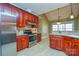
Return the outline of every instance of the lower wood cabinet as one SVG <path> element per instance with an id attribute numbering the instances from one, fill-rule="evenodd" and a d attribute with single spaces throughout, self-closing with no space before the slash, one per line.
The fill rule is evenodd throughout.
<path id="1" fill-rule="evenodd" d="M 62 41 L 62 38 L 64 37 L 57 35 L 58 36 L 53 35 L 53 37 L 51 34 L 50 39 L 50 47 L 53 48 L 60 50 L 62 50 L 63 39 Z"/>
<path id="2" fill-rule="evenodd" d="M 55 49 L 60 50 L 66 53 L 67 55 L 72 56 L 79 56 L 79 39 L 66 36 L 60 35 L 49 35 L 49 38 L 50 42 L 49 40 L 50 47 Z"/>
<path id="3" fill-rule="evenodd" d="M 75 52 L 76 57 L 77 56 L 79 56 L 79 43 L 76 43 L 74 46 L 76 54 Z"/>
<path id="4" fill-rule="evenodd" d="M 73 54 L 73 50 L 74 50 L 72 46 L 72 42 L 68 40 L 64 40 L 64 45 L 63 46 L 64 52 L 68 55 L 72 55 Z"/>
<path id="5" fill-rule="evenodd" d="M 38 42 L 42 41 L 41 40 L 41 33 L 37 33 L 36 36 L 37 43 Z"/>
<path id="6" fill-rule="evenodd" d="M 17 36 L 16 39 L 17 47 L 17 51 L 21 50 L 28 47 L 28 35 L 20 35 L 22 36 Z"/>
<path id="7" fill-rule="evenodd" d="M 22 49 L 22 44 L 20 38 L 21 37 L 16 37 L 16 38 L 17 50 L 18 51 Z"/>

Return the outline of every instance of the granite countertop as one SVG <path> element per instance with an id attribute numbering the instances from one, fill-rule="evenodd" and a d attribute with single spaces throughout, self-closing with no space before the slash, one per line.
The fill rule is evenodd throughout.
<path id="1" fill-rule="evenodd" d="M 62 35 L 72 37 L 74 38 L 78 38 L 79 40 L 79 34 L 75 34 L 73 33 L 71 34 L 67 33 L 69 34 L 65 33 L 50 33 L 50 35 Z"/>

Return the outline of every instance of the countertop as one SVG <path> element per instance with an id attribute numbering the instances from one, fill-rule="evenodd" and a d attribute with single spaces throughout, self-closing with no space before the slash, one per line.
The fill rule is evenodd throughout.
<path id="1" fill-rule="evenodd" d="M 67 33 L 51 33 L 48 35 L 62 35 L 71 37 L 76 38 L 78 38 L 79 40 L 79 34 L 69 33 L 71 34 Z"/>

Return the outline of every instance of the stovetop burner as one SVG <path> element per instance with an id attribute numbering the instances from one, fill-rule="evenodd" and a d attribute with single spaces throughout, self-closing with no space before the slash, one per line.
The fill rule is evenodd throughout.
<path id="1" fill-rule="evenodd" d="M 33 34 L 31 30 L 26 30 L 25 29 L 24 34 L 28 34 L 29 38 L 29 47 L 31 47 L 35 45 L 37 41 L 36 40 L 36 35 L 34 33 Z"/>
<path id="2" fill-rule="evenodd" d="M 28 34 L 29 38 L 29 42 L 31 42 L 35 40 L 36 38 L 35 39 L 35 34 L 33 34 L 31 30 L 26 30 L 25 29 L 24 34 Z"/>

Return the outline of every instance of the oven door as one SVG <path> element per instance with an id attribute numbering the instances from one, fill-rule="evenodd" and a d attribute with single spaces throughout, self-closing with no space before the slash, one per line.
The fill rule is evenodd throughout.
<path id="1" fill-rule="evenodd" d="M 29 42 L 35 41 L 35 36 L 33 35 L 29 35 Z"/>

